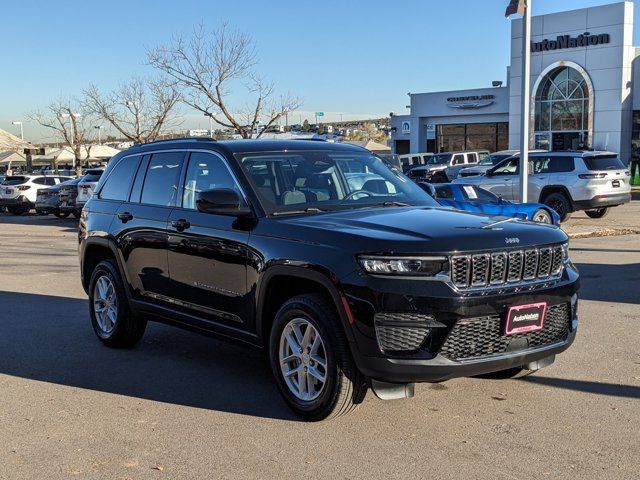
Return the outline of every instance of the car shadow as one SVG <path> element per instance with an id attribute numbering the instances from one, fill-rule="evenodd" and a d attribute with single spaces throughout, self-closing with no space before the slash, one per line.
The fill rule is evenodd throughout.
<path id="1" fill-rule="evenodd" d="M 0 291 L 0 373 L 28 379 L 193 407 L 239 414 L 295 421 L 299 420 L 285 405 L 271 377 L 271 372 L 261 352 L 233 345 L 193 333 L 151 322 L 142 341 L 133 349 L 110 349 L 101 344 L 94 334 L 90 324 L 86 300 L 73 298 Z"/>
<path id="2" fill-rule="evenodd" d="M 580 273 L 581 281 L 581 287 L 579 295 L 580 299 L 585 300 L 634 304 L 640 304 L 640 263 L 616 265 L 610 264 L 576 263 L 575 265 Z M 625 289 L 624 285 L 633 287 Z M 610 280 L 615 278 L 615 282 Z"/>
<path id="3" fill-rule="evenodd" d="M 606 383 L 558 378 L 535 376 L 522 377 L 521 381 L 524 381 L 545 386 L 608 396 L 625 398 L 640 399 L 640 387 L 631 385 Z"/>
<path id="4" fill-rule="evenodd" d="M 64 219 L 58 218 L 53 215 L 48 215 L 44 216 L 38 215 L 32 212 L 24 215 L 16 215 L 0 212 L 0 224 L 17 225 L 51 226 L 62 228 L 64 232 L 76 232 L 78 229 L 78 220 L 72 215 Z"/>

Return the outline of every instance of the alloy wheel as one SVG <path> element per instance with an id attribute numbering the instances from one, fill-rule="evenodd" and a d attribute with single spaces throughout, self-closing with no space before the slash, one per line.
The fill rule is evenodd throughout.
<path id="1" fill-rule="evenodd" d="M 299 399 L 305 401 L 315 400 L 323 391 L 327 378 L 327 358 L 324 343 L 318 330 L 307 320 L 303 318 L 295 318 L 287 323 L 281 334 L 279 346 L 279 364 L 285 383 L 290 391 Z"/>
<path id="2" fill-rule="evenodd" d="M 551 219 L 549 214 L 543 210 L 540 210 L 534 215 L 533 220 L 535 222 L 549 224 L 551 223 Z"/>
<path id="3" fill-rule="evenodd" d="M 117 297 L 114 285 L 109 276 L 103 275 L 98 278 L 94 287 L 93 304 L 95 317 L 99 327 L 103 334 L 108 335 L 113 331 L 117 321 Z"/>

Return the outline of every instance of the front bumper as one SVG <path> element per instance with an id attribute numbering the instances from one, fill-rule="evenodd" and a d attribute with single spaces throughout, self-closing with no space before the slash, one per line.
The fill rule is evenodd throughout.
<path id="1" fill-rule="evenodd" d="M 616 206 L 626 203 L 631 202 L 631 192 L 627 193 L 615 194 L 609 195 L 597 196 L 589 200 L 573 201 L 574 210 L 588 210 Z"/>
<path id="2" fill-rule="evenodd" d="M 343 280 L 343 288 L 354 321 L 351 325 L 353 357 L 361 372 L 369 378 L 390 383 L 437 382 L 457 377 L 473 376 L 522 366 L 560 353 L 568 348 L 575 339 L 578 323 L 576 311 L 572 302 L 579 288 L 579 278 L 572 266 L 567 266 L 561 278 L 535 287 L 474 294 L 456 292 L 447 283 L 434 281 L 373 278 L 357 271 Z M 444 347 L 454 336 L 454 331 L 464 322 L 489 319 L 502 323 L 510 307 L 529 304 L 545 301 L 549 307 L 569 305 L 564 322 L 567 327 L 565 333 L 546 342 L 536 343 L 528 336 L 498 336 L 504 348 L 470 357 L 455 357 Z M 403 352 L 385 352 L 380 348 L 378 314 L 402 315 L 411 317 L 430 316 L 435 327 L 418 350 Z M 482 343 L 472 334 L 462 341 L 469 344 Z"/>

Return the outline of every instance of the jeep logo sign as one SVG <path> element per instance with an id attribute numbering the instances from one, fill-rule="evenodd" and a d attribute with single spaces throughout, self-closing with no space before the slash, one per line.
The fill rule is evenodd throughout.
<path id="1" fill-rule="evenodd" d="M 546 39 L 540 42 L 531 42 L 531 52 L 533 53 L 571 48 L 593 46 L 610 43 L 610 35 L 606 33 L 604 34 L 591 35 L 588 31 L 576 37 L 572 37 L 568 35 L 557 36 L 555 41 Z"/>
<path id="2" fill-rule="evenodd" d="M 410 133 L 410 122 L 408 121 L 403 121 L 401 126 L 401 130 L 403 134 L 407 134 Z"/>

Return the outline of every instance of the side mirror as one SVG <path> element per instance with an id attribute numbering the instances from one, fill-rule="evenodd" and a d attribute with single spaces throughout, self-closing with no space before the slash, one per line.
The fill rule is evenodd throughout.
<path id="1" fill-rule="evenodd" d="M 241 205 L 241 199 L 237 192 L 231 189 L 214 189 L 202 191 L 197 195 L 196 204 L 198 211 L 205 213 L 239 217 L 244 217 L 252 215 L 252 211 L 249 207 Z"/>
<path id="2" fill-rule="evenodd" d="M 493 171 L 492 169 L 485 171 L 485 176 L 489 177 L 493 176 Z"/>

